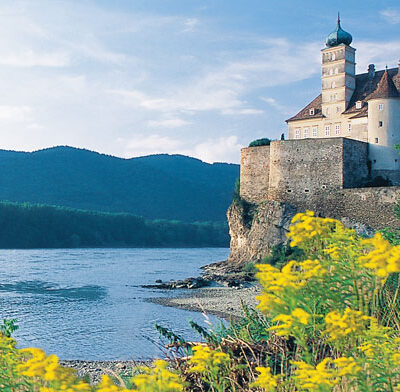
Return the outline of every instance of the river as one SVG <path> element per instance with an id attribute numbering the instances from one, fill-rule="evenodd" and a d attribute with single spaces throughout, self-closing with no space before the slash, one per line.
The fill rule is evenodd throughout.
<path id="1" fill-rule="evenodd" d="M 19 330 L 13 335 L 18 341 L 20 347 L 39 347 L 64 359 L 107 360 L 149 359 L 162 354 L 159 337 L 153 326 L 154 322 L 170 328 L 189 339 L 198 338 L 188 325 L 188 320 L 191 319 L 205 326 L 204 316 L 198 313 L 166 307 L 145 301 L 145 298 L 176 295 L 174 291 L 145 289 L 140 285 L 153 283 L 158 279 L 167 281 L 198 275 L 200 266 L 228 258 L 229 249 L 213 248 L 194 249 L 89 249 L 1 250 L 0 255 L 0 318 L 18 318 Z"/>

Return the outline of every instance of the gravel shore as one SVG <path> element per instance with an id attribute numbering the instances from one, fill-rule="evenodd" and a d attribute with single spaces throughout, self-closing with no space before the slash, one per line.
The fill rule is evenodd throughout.
<path id="1" fill-rule="evenodd" d="M 244 288 L 218 287 L 208 287 L 200 289 L 196 289 L 189 292 L 186 291 L 184 295 L 179 295 L 178 292 L 176 297 L 168 298 L 152 298 L 148 301 L 166 306 L 201 312 L 211 314 L 228 320 L 230 319 L 234 320 L 241 317 L 242 313 L 241 301 L 248 306 L 255 307 L 258 303 L 254 298 L 262 291 L 259 285 L 253 286 Z"/>

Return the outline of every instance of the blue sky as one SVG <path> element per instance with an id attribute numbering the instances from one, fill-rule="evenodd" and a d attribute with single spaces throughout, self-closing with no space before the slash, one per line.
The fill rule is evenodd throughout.
<path id="1" fill-rule="evenodd" d="M 157 153 L 181 153 L 208 161 L 239 162 L 240 149 L 254 139 L 263 137 L 278 138 L 286 129 L 285 119 L 293 115 L 320 92 L 320 54 L 325 38 L 335 27 L 337 11 L 341 11 L 342 27 L 353 35 L 353 45 L 357 50 L 357 73 L 365 72 L 369 63 L 375 63 L 378 69 L 397 66 L 400 56 L 400 1 L 326 1 L 266 0 L 67 0 L 32 1 L 2 0 L 0 4 L 0 148 L 29 151 L 57 145 L 72 145 L 126 158 Z"/>

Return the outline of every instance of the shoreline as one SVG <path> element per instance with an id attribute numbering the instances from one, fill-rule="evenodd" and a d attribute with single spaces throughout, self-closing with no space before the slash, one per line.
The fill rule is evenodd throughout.
<path id="1" fill-rule="evenodd" d="M 254 296 L 261 294 L 261 287 L 257 284 L 251 286 L 238 288 L 221 286 L 222 287 L 206 287 L 192 290 L 176 296 L 167 298 L 162 297 L 150 298 L 146 299 L 146 301 L 162 305 L 167 307 L 171 307 L 214 315 L 214 316 L 233 321 L 240 319 L 243 313 L 242 309 L 241 302 L 251 307 L 255 307 L 258 303 Z"/>

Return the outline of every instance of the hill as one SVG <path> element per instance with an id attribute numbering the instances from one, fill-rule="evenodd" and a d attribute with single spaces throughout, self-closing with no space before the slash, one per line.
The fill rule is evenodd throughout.
<path id="1" fill-rule="evenodd" d="M 239 174 L 239 165 L 222 163 L 208 164 L 197 159 L 184 156 L 163 154 L 129 159 L 123 159 L 86 150 L 69 147 L 55 147 L 29 153 L 12 151 L 0 150 L 0 200 L 46 204 L 96 211 L 129 213 L 151 219 L 174 219 L 188 222 L 201 221 L 221 221 L 226 219 L 226 211 L 232 199 L 232 193 L 235 181 Z"/>
<path id="2" fill-rule="evenodd" d="M 0 249 L 9 248 L 64 248 L 87 247 L 223 247 L 229 247 L 229 238 L 226 222 L 219 222 L 187 223 L 178 221 L 156 220 L 149 220 L 129 214 L 87 211 L 55 206 L 9 203 L 0 202 Z"/>

